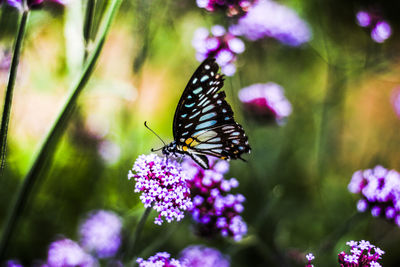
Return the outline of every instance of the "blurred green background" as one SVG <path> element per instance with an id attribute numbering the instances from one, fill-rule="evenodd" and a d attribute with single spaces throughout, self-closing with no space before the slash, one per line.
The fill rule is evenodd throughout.
<path id="1" fill-rule="evenodd" d="M 216 247 L 231 256 L 233 266 L 305 266 L 304 253 L 312 252 L 316 255 L 315 266 L 337 266 L 337 254 L 345 248 L 345 241 L 365 239 L 385 250 L 382 266 L 400 266 L 400 229 L 394 225 L 366 214 L 358 214 L 356 208 L 358 197 L 349 193 L 347 187 L 353 172 L 380 164 L 389 169 L 399 169 L 400 148 L 399 121 L 391 104 L 391 91 L 400 84 L 399 47 L 400 3 L 392 1 L 309 1 L 287 0 L 279 2 L 294 9 L 310 26 L 314 37 L 309 43 L 297 48 L 285 46 L 272 39 L 246 43 L 246 51 L 238 57 L 236 75 L 226 78 L 224 89 L 235 113 L 235 119 L 245 127 L 253 152 L 247 157 L 248 163 L 233 161 L 228 176 L 237 178 L 241 185 L 234 191 L 247 197 L 243 216 L 249 227 L 248 235 L 239 243 L 226 240 L 204 240 L 194 235 L 189 216 L 181 223 L 154 225 L 151 218 L 147 221 L 140 245 L 141 249 L 153 245 L 139 256 L 148 257 L 158 251 L 167 251 L 175 256 L 187 245 L 200 243 Z M 86 213 L 94 209 L 111 209 L 123 217 L 126 237 L 133 231 L 143 209 L 139 196 L 133 192 L 134 184 L 126 177 L 137 156 L 162 145 L 156 137 L 143 127 L 144 120 L 166 141 L 171 141 L 173 114 L 180 96 L 188 80 L 198 65 L 191 42 L 195 29 L 216 24 L 227 25 L 231 22 L 224 14 L 209 13 L 197 7 L 195 1 L 136 0 L 123 2 L 106 42 L 95 71 L 82 95 L 54 156 L 40 176 L 41 187 L 35 189 L 7 252 L 8 258 L 19 258 L 26 266 L 38 259 L 46 259 L 48 245 L 60 235 L 76 240 L 78 224 Z M 83 52 L 82 27 L 84 11 L 81 1 L 75 0 L 65 7 L 49 4 L 31 14 L 18 74 L 10 122 L 6 166 L 0 181 L 0 223 L 4 226 L 5 217 L 40 144 L 60 109 L 69 87 L 81 71 Z M 264 83 L 274 81 L 285 88 L 285 95 L 293 105 L 293 112 L 283 126 L 265 125 L 244 119 L 237 95 L 238 90 L 254 83 Z M 367 30 L 355 24 L 355 12 L 369 5 L 378 5 L 394 30 L 391 38 L 382 44 L 373 43 Z M 0 48 L 11 51 L 18 20 L 18 11 L 4 5 L 0 12 Z M 0 87 L 3 94 L 7 79 L 7 70 L 0 73 Z M 102 1 L 98 1 L 98 9 L 102 9 Z"/>

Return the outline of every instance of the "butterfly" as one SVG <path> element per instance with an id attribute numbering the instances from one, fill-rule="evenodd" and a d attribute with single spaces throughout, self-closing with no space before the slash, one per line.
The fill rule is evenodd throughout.
<path id="1" fill-rule="evenodd" d="M 171 154 L 181 154 L 188 155 L 199 165 L 204 169 L 209 169 L 209 164 L 207 156 L 213 156 L 224 160 L 237 159 L 245 160 L 240 156 L 244 153 L 250 153 L 250 148 L 247 137 L 241 125 L 234 121 L 232 109 L 225 99 L 225 92 L 220 91 L 224 83 L 224 76 L 218 73 L 219 67 L 214 58 L 207 58 L 197 69 L 190 79 L 180 99 L 174 115 L 173 126 L 173 131 L 174 141 L 162 148 L 162 153 L 167 156 Z"/>

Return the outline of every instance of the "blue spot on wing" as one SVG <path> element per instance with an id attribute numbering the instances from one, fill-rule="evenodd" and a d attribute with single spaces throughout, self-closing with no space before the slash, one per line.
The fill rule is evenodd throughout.
<path id="1" fill-rule="evenodd" d="M 207 128 L 212 126 L 218 122 L 216 120 L 212 120 L 210 121 L 209 121 L 202 123 L 198 125 L 197 125 L 195 129 L 198 130 L 198 129 Z"/>
<path id="2" fill-rule="evenodd" d="M 194 102 L 190 104 L 185 104 L 185 107 L 189 108 L 194 106 L 195 104 L 195 102 Z"/>
<path id="3" fill-rule="evenodd" d="M 197 94 L 201 92 L 202 91 L 202 87 L 200 87 L 194 90 L 193 91 L 194 94 Z"/>

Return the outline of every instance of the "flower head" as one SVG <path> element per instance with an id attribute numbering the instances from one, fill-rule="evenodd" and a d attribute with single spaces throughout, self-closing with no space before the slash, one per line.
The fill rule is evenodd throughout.
<path id="1" fill-rule="evenodd" d="M 308 262 L 306 266 L 307 267 L 312 267 L 314 266 L 310 263 L 315 259 L 315 257 L 312 253 L 308 253 L 306 256 L 306 258 Z"/>
<path id="2" fill-rule="evenodd" d="M 144 258 L 138 258 L 137 260 L 138 265 L 139 263 L 139 267 L 182 267 L 181 262 L 173 258 L 170 258 L 170 254 L 166 252 L 159 252 L 155 255 L 150 257 L 146 260 L 142 259 Z"/>
<path id="3" fill-rule="evenodd" d="M 181 253 L 180 259 L 179 259 L 183 266 L 192 267 L 230 267 L 230 262 L 228 257 L 224 255 L 219 251 L 215 249 L 198 245 L 193 245 L 195 246 L 190 246 L 184 249 Z"/>
<path id="4" fill-rule="evenodd" d="M 378 43 L 382 43 L 391 36 L 392 30 L 391 31 L 391 26 L 385 21 L 379 21 L 374 27 L 371 32 L 371 37 L 374 41 Z"/>
<path id="5" fill-rule="evenodd" d="M 89 216 L 80 227 L 79 231 L 80 235 L 80 242 L 83 248 L 87 249 L 86 250 L 95 252 L 99 258 L 105 258 L 114 256 L 118 250 L 121 243 L 121 233 L 122 223 L 120 218 L 114 213 L 110 211 L 101 210 L 91 213 Z"/>
<path id="6" fill-rule="evenodd" d="M 239 19 L 238 24 L 232 26 L 231 31 L 237 35 L 243 35 L 250 40 L 255 40 L 262 39 L 266 37 L 274 38 L 286 45 L 297 46 L 309 41 L 311 38 L 311 32 L 307 24 L 303 20 L 299 18 L 295 11 L 289 8 L 270 0 L 259 0 L 250 8 L 246 15 Z"/>
<path id="7" fill-rule="evenodd" d="M 339 266 L 348 267 L 353 267 L 376 266 L 381 266 L 378 261 L 384 253 L 381 249 L 371 244 L 369 241 L 362 240 L 358 242 L 356 241 L 350 241 L 345 244 L 351 247 L 350 254 L 348 254 L 343 251 L 338 254 L 338 260 L 341 265 Z"/>
<path id="8" fill-rule="evenodd" d="M 63 239 L 51 243 L 48 251 L 47 266 L 52 267 L 71 267 L 75 266 L 88 267 L 97 266 L 96 260 L 84 251 L 78 244 L 73 241 L 69 239 Z"/>
<path id="9" fill-rule="evenodd" d="M 400 215 L 400 174 L 394 170 L 388 170 L 378 165 L 374 169 L 360 170 L 354 173 L 348 187 L 350 192 L 362 195 L 357 205 L 357 209 L 361 212 L 369 210 L 374 217 L 383 217 L 390 221 L 394 222 L 400 226 L 400 221 L 395 219 Z"/>
<path id="10" fill-rule="evenodd" d="M 163 221 L 161 217 L 164 217 L 169 223 L 173 220 L 180 221 L 184 216 L 184 211 L 192 207 L 192 203 L 190 197 L 190 190 L 187 184 L 188 177 L 187 175 L 176 162 L 169 160 L 165 158 L 161 158 L 154 154 L 148 155 L 141 155 L 136 161 L 133 167 L 133 172 L 129 170 L 128 179 L 135 179 L 135 192 L 141 192 L 140 198 L 145 207 L 153 207 L 160 215 L 155 219 L 155 223 L 161 225 Z"/>
<path id="11" fill-rule="evenodd" d="M 244 105 L 247 112 L 255 118 L 268 121 L 277 121 L 278 123 L 282 123 L 286 117 L 290 115 L 292 111 L 292 107 L 289 101 L 284 96 L 283 88 L 277 84 L 271 82 L 264 84 L 254 84 L 250 86 L 244 88 L 239 91 L 238 95 L 240 100 Z"/>
<path id="12" fill-rule="evenodd" d="M 371 15 L 366 11 L 358 11 L 356 15 L 357 23 L 362 27 L 368 27 L 371 23 Z"/>
<path id="13" fill-rule="evenodd" d="M 217 62 L 221 67 L 221 72 L 228 76 L 232 76 L 236 70 L 234 63 L 236 60 L 236 55 L 241 53 L 245 50 L 245 46 L 242 40 L 238 38 L 231 33 L 226 31 L 224 27 L 219 25 L 216 25 L 211 28 L 211 33 L 205 28 L 200 28 L 196 30 L 192 42 L 193 47 L 195 48 L 197 52 L 196 57 L 198 61 L 202 61 L 208 57 L 215 57 Z"/>
<path id="14" fill-rule="evenodd" d="M 213 12 L 217 10 L 222 10 L 226 11 L 227 15 L 230 16 L 241 16 L 245 14 L 254 1 L 255 0 L 196 0 L 198 7 L 203 8 L 211 12 Z"/>
<path id="15" fill-rule="evenodd" d="M 193 206 L 190 210 L 193 218 L 196 222 L 196 226 L 199 234 L 203 236 L 211 237 L 217 234 L 227 237 L 232 237 L 235 241 L 239 241 L 247 232 L 247 226 L 240 215 L 244 208 L 242 203 L 245 201 L 245 197 L 240 194 L 233 195 L 227 193 L 233 188 L 239 185 L 238 181 L 234 178 L 227 180 L 223 177 L 230 167 L 227 161 L 218 161 L 210 157 L 210 169 L 205 170 L 200 167 L 191 160 L 187 159 L 183 162 L 182 166 L 188 172 L 190 179 L 188 182 L 191 192 Z"/>

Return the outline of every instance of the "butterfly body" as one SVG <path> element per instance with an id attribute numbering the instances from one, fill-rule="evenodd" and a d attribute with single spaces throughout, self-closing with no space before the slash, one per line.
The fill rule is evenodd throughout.
<path id="1" fill-rule="evenodd" d="M 164 155 L 175 154 L 181 154 L 188 155 L 202 167 L 205 169 L 209 169 L 207 155 L 217 157 L 225 160 L 236 159 L 242 159 L 241 154 L 250 152 L 250 147 L 242 126 L 235 122 L 232 109 L 225 99 L 226 96 L 224 92 L 219 90 L 223 87 L 224 77 L 218 73 L 219 67 L 214 58 L 208 58 L 197 69 L 189 81 L 182 95 L 177 107 L 174 117 L 173 127 L 174 141 L 163 147 L 162 151 Z"/>

